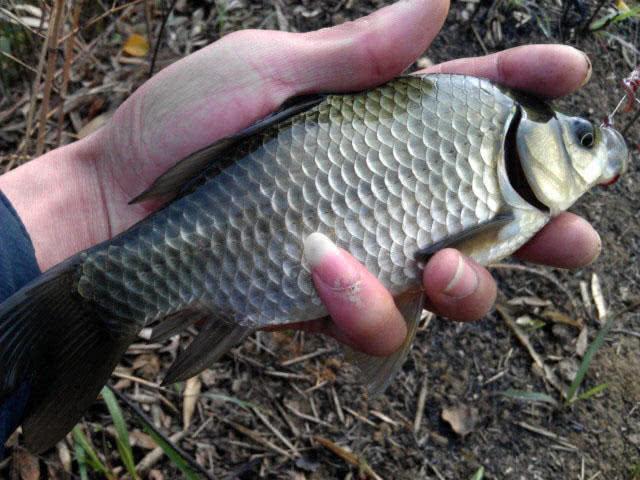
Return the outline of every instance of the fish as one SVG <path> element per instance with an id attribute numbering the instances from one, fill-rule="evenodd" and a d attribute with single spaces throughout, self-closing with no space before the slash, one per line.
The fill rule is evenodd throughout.
<path id="1" fill-rule="evenodd" d="M 37 453 L 51 447 L 71 429 L 98 395 L 122 355 L 144 327 L 152 328 L 154 341 L 167 338 L 195 325 L 200 331 L 167 372 L 165 384 L 188 379 L 209 366 L 259 328 L 327 317 L 327 311 L 318 296 L 303 252 L 304 240 L 314 232 L 322 233 L 365 265 L 392 294 L 409 330 L 403 346 L 391 356 L 378 358 L 351 351 L 351 357 L 362 370 L 362 379 L 374 394 L 382 392 L 403 364 L 414 338 L 425 303 L 420 274 L 427 260 L 441 248 L 454 247 L 485 265 L 510 255 L 593 186 L 610 183 L 625 171 L 629 153 L 623 137 L 616 130 L 560 113 L 544 101 L 476 77 L 445 74 L 403 75 L 377 88 L 353 93 L 307 95 L 289 100 L 278 111 L 242 131 L 191 154 L 166 172 L 131 202 L 162 200 L 164 206 L 121 234 L 77 254 L 48 270 L 0 305 L 0 405 L 27 384 L 30 396 L 21 422 L 26 446 Z"/>

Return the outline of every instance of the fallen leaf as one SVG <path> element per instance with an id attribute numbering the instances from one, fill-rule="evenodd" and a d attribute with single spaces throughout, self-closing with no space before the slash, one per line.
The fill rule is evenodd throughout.
<path id="1" fill-rule="evenodd" d="M 602 325 L 605 323 L 605 318 L 607 314 L 607 309 L 598 275 L 595 273 L 593 273 L 591 281 L 591 285 L 592 295 L 597 311 L 598 322 Z"/>
<path id="2" fill-rule="evenodd" d="M 479 417 L 477 408 L 464 405 L 460 405 L 453 407 L 444 409 L 441 415 L 442 419 L 450 424 L 454 432 L 462 436 L 465 436 L 473 431 L 476 427 L 479 421 Z"/>
<path id="3" fill-rule="evenodd" d="M 416 62 L 417 67 L 421 69 L 427 68 L 433 66 L 434 62 L 428 57 L 424 56 L 424 57 L 419 58 Z"/>
<path id="4" fill-rule="evenodd" d="M 90 121 L 83 126 L 78 133 L 78 138 L 82 139 L 86 137 L 100 128 L 110 119 L 114 112 L 107 112 L 96 116 Z"/>
<path id="5" fill-rule="evenodd" d="M 63 468 L 66 472 L 71 473 L 72 463 L 72 459 L 71 454 L 67 445 L 65 441 L 63 440 L 57 443 L 57 447 L 59 459 L 61 464 Z"/>
<path id="6" fill-rule="evenodd" d="M 201 382 L 198 376 L 187 379 L 183 395 L 183 428 L 186 432 L 190 424 L 200 395 L 201 387 Z"/>
<path id="7" fill-rule="evenodd" d="M 138 57 L 144 57 L 148 52 L 149 48 L 149 44 L 146 38 L 142 35 L 135 33 L 129 36 L 125 43 L 123 47 L 123 51 L 131 56 Z"/>
<path id="8" fill-rule="evenodd" d="M 149 450 L 153 449 L 157 447 L 156 443 L 151 436 L 137 429 L 136 429 L 129 433 L 129 435 L 132 447 L 140 447 L 144 449 Z"/>
<path id="9" fill-rule="evenodd" d="M 581 331 L 577 339 L 576 344 L 576 352 L 579 357 L 583 357 L 584 353 L 585 353 L 588 346 L 588 330 L 585 325 Z"/>

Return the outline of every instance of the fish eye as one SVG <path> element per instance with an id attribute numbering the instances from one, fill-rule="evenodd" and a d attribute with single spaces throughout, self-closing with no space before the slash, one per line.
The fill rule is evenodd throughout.
<path id="1" fill-rule="evenodd" d="M 594 146 L 595 140 L 595 134 L 593 125 L 591 123 L 584 119 L 579 118 L 574 121 L 574 131 L 575 137 L 578 141 L 582 147 L 590 149 Z"/>

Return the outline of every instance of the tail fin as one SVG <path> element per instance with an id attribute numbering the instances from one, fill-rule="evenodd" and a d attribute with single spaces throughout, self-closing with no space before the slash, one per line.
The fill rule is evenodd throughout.
<path id="1" fill-rule="evenodd" d="M 131 321 L 115 319 L 97 305 L 79 295 L 75 286 L 79 264 L 77 259 L 71 259 L 48 271 L 0 305 L 0 409 L 11 403 L 3 401 L 13 395 L 25 381 L 30 384 L 30 394 L 22 422 L 27 447 L 34 452 L 40 452 L 52 446 L 71 430 L 94 400 L 128 346 L 134 339 L 138 329 Z"/>

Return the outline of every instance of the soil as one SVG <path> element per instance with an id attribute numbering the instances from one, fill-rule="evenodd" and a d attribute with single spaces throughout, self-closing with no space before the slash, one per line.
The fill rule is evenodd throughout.
<path id="1" fill-rule="evenodd" d="M 605 382 L 608 387 L 595 395 L 567 406 L 496 311 L 477 323 L 457 324 L 436 317 L 425 320 L 408 361 L 392 387 L 381 398 L 369 399 L 357 380 L 357 372 L 337 354 L 338 346 L 325 339 L 299 333 L 258 334 L 201 376 L 202 390 L 191 425 L 179 445 L 210 471 L 212 478 L 275 478 L 298 479 L 356 478 L 366 476 L 364 462 L 382 479 L 466 479 L 484 467 L 484 478 L 515 479 L 640 479 L 640 314 L 636 302 L 640 293 L 640 215 L 640 164 L 635 146 L 629 170 L 613 187 L 592 190 L 572 209 L 593 223 L 603 238 L 602 254 L 594 264 L 574 272 L 539 267 L 523 270 L 495 268 L 500 288 L 499 304 L 508 306 L 511 316 L 541 322 L 549 309 L 567 318 L 584 322 L 591 343 L 602 326 L 593 302 L 584 302 L 580 284 L 584 282 L 589 293 L 596 274 L 614 325 L 589 369 L 581 393 Z M 556 2 L 454 2 L 445 27 L 425 56 L 434 62 L 530 43 L 565 42 L 588 52 L 594 66 L 591 82 L 579 92 L 556 103 L 563 109 L 598 121 L 612 111 L 622 96 L 620 82 L 639 61 L 636 54 L 613 36 L 637 46 L 638 21 L 633 19 L 608 27 L 606 34 L 572 35 L 597 7 L 579 0 L 570 3 L 566 16 Z M 276 28 L 307 31 L 357 18 L 388 2 L 379 1 L 232 1 L 228 2 L 180 1 L 167 29 L 176 35 L 189 29 L 178 23 L 209 19 L 203 37 L 211 41 L 233 30 L 244 28 Z M 576 351 L 579 329 L 547 320 L 525 329 L 533 348 L 566 386 L 581 360 Z M 141 404 L 167 435 L 181 430 L 182 387 L 161 391 L 114 377 L 114 384 Z M 123 371 L 159 383 L 178 344 L 171 342 L 154 349 L 132 348 L 123 363 Z M 100 401 L 85 418 L 85 427 L 98 449 L 114 466 L 119 464 L 112 437 L 99 431 L 99 426 L 112 423 Z M 144 79 L 136 65 L 113 75 L 127 93 Z M 545 393 L 559 404 L 518 400 L 503 394 L 510 389 Z M 362 466 L 353 466 L 317 441 L 320 436 L 354 453 Z M 441 414 L 457 406 L 468 431 L 465 435 L 457 434 Z M 165 457 L 153 467 L 153 478 L 177 478 L 177 468 Z M 63 475 L 58 454 L 54 451 L 42 456 L 53 479 Z M 0 153 L 15 153 L 19 136 L 8 129 L 0 139 L 6 142 Z M 127 95 L 103 98 L 91 116 L 112 108 Z M 625 134 L 633 147 L 640 139 L 640 121 Z M 166 43 L 160 51 L 160 66 L 177 56 Z M 421 390 L 425 399 L 422 421 L 414 428 Z M 4 119 L 0 110 L 0 123 L 23 122 L 21 112 Z M 282 362 L 315 352 L 319 354 L 288 366 Z M 141 7 L 123 21 L 141 23 Z M 125 409 L 131 431 L 141 428 L 131 413 Z M 15 98 L 28 91 L 30 84 L 18 82 Z M 138 461 L 149 451 L 138 445 L 133 452 Z M 105 40 L 95 49 L 102 58 L 110 44 Z M 0 477 L 17 468 L 6 463 L 0 467 Z M 621 127 L 632 117 L 628 114 L 616 117 Z M 90 104 L 79 111 L 82 118 L 88 119 Z M 269 425 L 256 414 L 255 407 L 267 417 Z M 275 430 L 296 448 L 292 451 Z M 99 26 L 87 35 L 100 36 Z M 93 75 L 107 75 L 98 68 Z"/>

